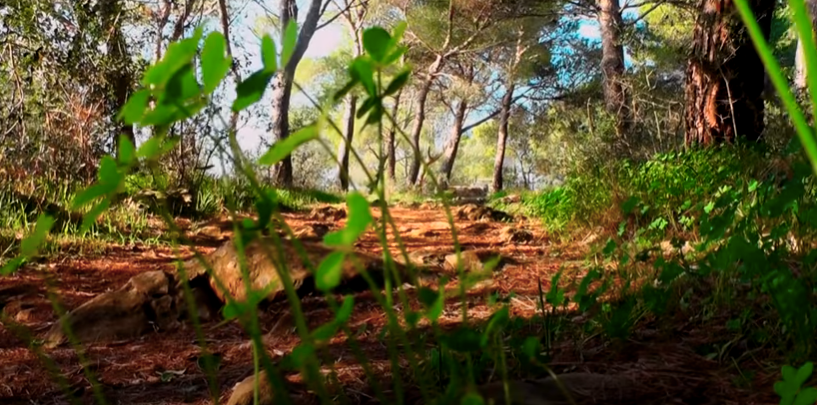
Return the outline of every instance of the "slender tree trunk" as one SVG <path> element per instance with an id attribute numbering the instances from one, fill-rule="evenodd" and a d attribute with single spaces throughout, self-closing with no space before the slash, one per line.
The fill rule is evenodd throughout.
<path id="1" fill-rule="evenodd" d="M 497 143 L 496 154 L 493 175 L 492 191 L 497 192 L 503 189 L 503 170 L 506 146 L 508 135 L 508 125 L 512 104 L 513 94 L 515 87 L 512 80 L 502 100 L 502 108 L 499 117 L 499 125 Z"/>
<path id="2" fill-rule="evenodd" d="M 118 112 L 126 103 L 131 92 L 133 79 L 130 56 L 127 50 L 127 44 L 122 33 L 121 15 L 122 9 L 120 1 L 116 0 L 109 0 L 102 3 L 100 8 L 103 28 L 109 35 L 107 43 L 108 57 L 110 64 L 105 73 L 108 88 L 113 97 L 112 110 Z M 124 134 L 134 147 L 136 143 L 133 125 L 119 121 L 114 139 L 115 152 L 118 153 L 120 136 Z"/>
<path id="3" fill-rule="evenodd" d="M 417 103 L 412 126 L 411 137 L 413 152 L 414 156 L 409 169 L 408 178 L 408 182 L 410 186 L 416 185 L 420 173 L 422 154 L 419 144 L 425 118 L 425 112 L 427 97 L 429 93 L 436 76 L 441 70 L 443 66 L 443 59 L 442 55 L 438 55 L 435 61 L 429 68 L 425 79 L 417 95 Z"/>
<path id="4" fill-rule="evenodd" d="M 466 99 L 461 99 L 455 112 L 455 119 L 449 136 L 444 146 L 443 157 L 443 161 L 441 167 L 442 187 L 446 189 L 450 181 L 454 163 L 456 158 L 461 137 L 466 114 L 468 106 Z"/>
<path id="5" fill-rule="evenodd" d="M 402 93 L 402 88 L 394 95 L 394 103 L 392 107 L 391 115 L 394 120 L 387 133 L 388 174 L 388 178 L 393 181 L 396 179 L 396 139 L 398 120 L 399 106 Z"/>
<path id="6" fill-rule="evenodd" d="M 272 85 L 273 89 L 272 94 L 272 130 L 274 139 L 283 140 L 288 136 L 290 131 L 288 115 L 293 82 L 293 78 L 284 70 L 277 73 Z M 279 163 L 275 166 L 273 174 L 273 182 L 276 186 L 286 188 L 291 188 L 293 184 L 293 173 L 291 156 L 287 156 Z"/>
<path id="7" fill-rule="evenodd" d="M 285 67 L 278 73 L 273 81 L 272 102 L 272 136 L 279 142 L 289 136 L 289 110 L 295 69 L 303 57 L 316 30 L 321 13 L 322 0 L 311 0 L 307 14 L 300 27 L 295 48 Z M 288 155 L 273 168 L 273 181 L 276 186 L 284 188 L 291 188 L 293 183 L 292 156 Z M 285 28 L 291 20 L 298 21 L 298 9 L 295 0 L 281 0 L 280 5 L 281 38 L 283 43 Z"/>
<path id="8" fill-rule="evenodd" d="M 627 100 L 627 96 L 623 81 L 623 77 L 625 72 L 623 47 L 620 39 L 620 35 L 623 22 L 618 0 L 598 0 L 600 10 L 598 16 L 602 41 L 602 55 L 601 68 L 603 75 L 603 91 L 606 110 L 615 117 L 616 131 L 619 138 L 625 137 L 630 125 L 630 113 Z"/>
<path id="9" fill-rule="evenodd" d="M 758 141 L 764 129 L 764 105 L 762 96 L 764 89 L 765 69 L 731 0 L 702 0 L 700 13 L 694 30 L 693 49 L 686 71 L 686 109 L 685 113 L 686 145 L 709 145 L 735 141 L 739 137 L 751 141 Z M 750 5 L 764 36 L 768 39 L 776 0 L 750 0 Z"/>
<path id="10" fill-rule="evenodd" d="M 795 62 L 795 81 L 794 79 L 795 89 L 799 92 L 804 93 L 807 88 L 807 77 L 805 56 L 803 50 L 803 44 L 801 40 L 798 40 Z M 817 29 L 817 0 L 806 0 L 806 6 L 811 18 L 813 29 Z"/>
<path id="11" fill-rule="evenodd" d="M 346 100 L 346 110 L 345 117 L 346 129 L 345 127 L 346 134 L 341 144 L 340 159 L 339 180 L 342 192 L 348 191 L 349 185 L 349 161 L 355 128 L 355 115 L 357 100 L 357 96 L 353 95 L 349 95 Z"/>

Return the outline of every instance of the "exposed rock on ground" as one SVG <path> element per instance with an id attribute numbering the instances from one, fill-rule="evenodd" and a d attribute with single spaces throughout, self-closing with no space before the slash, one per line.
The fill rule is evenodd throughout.
<path id="1" fill-rule="evenodd" d="M 532 242 L 534 239 L 534 235 L 530 231 L 512 226 L 508 226 L 500 230 L 500 237 L 503 242 L 506 243 L 522 244 Z"/>
<path id="2" fill-rule="evenodd" d="M 187 318 L 182 273 L 174 271 L 168 273 L 159 270 L 142 273 L 133 277 L 120 289 L 99 295 L 66 314 L 65 318 L 72 332 L 80 342 L 91 342 L 134 338 L 153 330 L 174 330 Z M 248 296 L 239 263 L 239 256 L 233 241 L 228 241 L 204 258 L 212 268 L 214 278 L 209 276 L 205 267 L 195 257 L 184 263 L 185 274 L 190 284 L 199 320 L 208 321 L 218 316 L 218 311 L 228 300 L 228 295 L 239 302 L 247 301 Z M 283 295 L 284 285 L 278 274 L 276 262 L 269 259 L 268 250 L 278 260 L 278 252 L 271 237 L 257 238 L 244 248 L 250 284 L 253 289 L 266 292 L 265 301 L 271 301 Z M 315 268 L 333 250 L 316 241 L 300 240 L 307 259 L 301 257 L 293 240 L 281 239 L 287 271 L 295 289 L 300 289 L 313 279 L 309 266 Z M 338 290 L 360 290 L 368 287 L 361 278 L 353 261 L 347 259 L 342 266 L 342 280 Z M 381 282 L 385 266 L 381 258 L 367 253 L 355 253 L 356 260 L 366 269 L 375 281 Z M 62 323 L 56 322 L 45 336 L 46 347 L 55 347 L 66 342 Z M 398 271 L 407 274 L 405 265 L 397 263 Z"/>
<path id="3" fill-rule="evenodd" d="M 473 204 L 466 204 L 454 210 L 453 214 L 455 219 L 459 220 L 480 221 L 491 221 L 506 222 L 514 220 L 511 216 L 501 211 L 495 210 L 489 207 Z"/>
<path id="4" fill-rule="evenodd" d="M 329 205 L 317 207 L 311 210 L 308 216 L 309 219 L 319 221 L 330 222 L 334 222 L 339 221 L 346 218 L 347 214 L 345 209 L 341 207 L 337 207 Z"/>
<path id="5" fill-rule="evenodd" d="M 151 330 L 155 327 L 161 329 L 172 329 L 176 327 L 180 317 L 178 297 L 174 289 L 175 283 L 172 276 L 162 271 L 151 271 L 134 276 L 124 286 L 117 290 L 101 294 L 68 313 L 48 331 L 45 337 L 45 346 L 51 348 L 55 347 L 66 342 L 66 336 L 63 330 L 63 322 L 70 328 L 71 333 L 81 342 L 92 342 L 104 340 L 133 338 Z"/>

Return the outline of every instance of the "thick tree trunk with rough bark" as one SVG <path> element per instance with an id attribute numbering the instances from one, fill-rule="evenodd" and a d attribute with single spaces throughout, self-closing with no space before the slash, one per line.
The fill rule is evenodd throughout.
<path id="1" fill-rule="evenodd" d="M 353 95 L 348 95 L 346 101 L 345 124 L 345 130 L 346 134 L 340 146 L 340 157 L 339 180 L 342 192 L 348 191 L 349 185 L 349 161 L 355 128 L 355 114 L 357 102 L 357 96 Z"/>
<path id="2" fill-rule="evenodd" d="M 452 172 L 463 130 L 463 127 L 468 106 L 467 100 L 461 99 L 455 112 L 455 120 L 448 138 L 445 143 L 443 153 L 443 161 L 441 167 L 441 179 L 443 188 L 447 188 L 450 181 Z"/>
<path id="3" fill-rule="evenodd" d="M 512 81 L 508 86 L 507 90 L 502 100 L 501 111 L 499 117 L 499 125 L 497 143 L 496 154 L 493 174 L 492 191 L 497 192 L 503 189 L 503 170 L 506 146 L 508 135 L 508 124 L 510 116 L 514 91 L 515 87 Z"/>
<path id="4" fill-rule="evenodd" d="M 598 16 L 602 43 L 602 55 L 601 68 L 603 75 L 603 92 L 606 110 L 615 118 L 616 130 L 618 137 L 625 137 L 630 125 L 630 114 L 626 91 L 623 81 L 625 69 L 623 48 L 620 37 L 623 22 L 618 0 L 598 0 L 599 10 Z"/>
<path id="5" fill-rule="evenodd" d="M 764 129 L 764 112 L 763 95 L 765 84 L 765 69 L 740 17 L 731 0 L 702 0 L 700 13 L 694 30 L 693 49 L 686 71 L 685 108 L 686 145 L 709 145 L 735 141 L 739 138 L 751 141 L 758 141 Z M 750 5 L 764 35 L 768 40 L 776 0 L 750 0 Z"/>
<path id="6" fill-rule="evenodd" d="M 425 111 L 427 98 L 436 76 L 441 70 L 443 66 L 443 58 L 440 54 L 433 64 L 429 67 L 426 78 L 417 94 L 417 103 L 414 115 L 411 134 L 412 148 L 414 149 L 413 158 L 408 175 L 408 183 L 411 187 L 417 184 L 421 166 L 422 154 L 419 143 L 425 119 Z"/>
<path id="7" fill-rule="evenodd" d="M 391 124 L 387 133 L 387 147 L 388 163 L 387 170 L 388 178 L 393 181 L 396 179 L 395 170 L 396 172 L 396 136 L 398 129 L 398 115 L 400 102 L 402 93 L 402 88 L 395 95 L 391 113 L 393 120 L 392 124 Z"/>
<path id="8" fill-rule="evenodd" d="M 794 82 L 796 90 L 802 93 L 807 90 L 807 79 L 805 57 L 803 50 L 803 44 L 801 40 L 798 40 L 798 44 L 796 52 L 795 65 L 795 77 Z M 806 0 L 806 7 L 809 12 L 811 19 L 813 28 L 817 29 L 817 0 Z"/>

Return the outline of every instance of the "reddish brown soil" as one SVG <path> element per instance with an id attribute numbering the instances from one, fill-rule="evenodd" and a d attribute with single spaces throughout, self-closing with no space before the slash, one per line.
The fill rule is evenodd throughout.
<path id="1" fill-rule="evenodd" d="M 718 331 L 689 321 L 667 333 L 642 324 L 628 342 L 612 346 L 597 336 L 585 340 L 579 350 L 571 337 L 562 337 L 552 364 L 557 371 L 575 369 L 608 373 L 615 372 L 642 375 L 677 396 L 666 403 L 750 404 L 775 403 L 768 371 L 757 373 L 750 390 L 739 390 L 734 382 L 738 372 L 728 363 L 718 364 L 695 353 L 692 349 L 716 338 Z M 87 346 L 85 353 L 91 371 L 101 384 L 108 404 L 211 404 L 205 376 L 196 361 L 201 351 L 192 327 L 178 331 L 153 333 L 136 340 Z M 175 255 L 170 247 L 112 245 L 99 258 L 66 254 L 43 264 L 26 266 L 13 276 L 0 278 L 0 287 L 29 284 L 39 292 L 20 299 L 25 309 L 15 315 L 26 332 L 38 337 L 57 320 L 46 292 L 49 279 L 65 308 L 74 308 L 97 294 L 117 288 L 134 275 L 143 271 L 172 268 Z M 488 292 L 516 293 L 510 304 L 512 315 L 529 318 L 537 312 L 538 280 L 547 291 L 551 277 L 567 261 L 576 264 L 584 249 L 573 245 L 552 245 L 546 234 L 533 223 L 523 224 L 535 234 L 536 241 L 523 245 L 508 245 L 499 238 L 500 230 L 508 224 L 461 221 L 457 223 L 459 241 L 464 249 L 491 251 L 510 259 L 494 276 L 493 284 L 471 293 L 468 302 L 468 318 L 479 321 L 492 314 L 484 298 Z M 18 330 L 7 324 L 0 326 L 0 404 L 68 403 L 55 378 L 38 356 Z M 219 379 L 220 391 L 225 399 L 234 384 L 252 372 L 252 356 L 247 334 L 235 323 L 218 326 L 213 322 L 203 325 L 208 349 L 222 357 Z M 391 210 L 408 251 L 419 249 L 452 250 L 452 233 L 442 210 L 397 208 Z M 367 291 L 356 295 L 356 308 L 349 323 L 353 331 L 365 327 L 359 342 L 373 368 L 387 381 L 390 370 L 385 344 L 378 340 L 378 332 L 386 322 L 385 314 Z M 299 341 L 286 314 L 289 305 L 278 301 L 259 313 L 266 346 L 273 360 L 289 352 Z M 337 374 L 353 403 L 371 403 L 367 382 L 348 345 L 339 340 L 329 348 Z M 83 403 L 93 403 L 91 388 L 73 348 L 66 347 L 43 351 Z M 332 319 L 322 297 L 307 296 L 301 302 L 311 328 Z M 444 327 L 461 322 L 461 303 L 450 299 L 439 323 Z M 215 231 L 194 235 L 202 253 L 211 251 L 219 239 L 229 235 L 220 235 L 216 221 Z M 358 248 L 378 254 L 380 245 L 374 232 L 367 233 Z M 312 222 L 301 214 L 283 215 L 294 229 Z M 568 271 L 568 281 L 582 274 L 577 267 Z M 392 239 L 392 253 L 399 253 Z M 184 259 L 192 253 L 184 249 Z M 411 306 L 419 308 L 415 298 Z"/>

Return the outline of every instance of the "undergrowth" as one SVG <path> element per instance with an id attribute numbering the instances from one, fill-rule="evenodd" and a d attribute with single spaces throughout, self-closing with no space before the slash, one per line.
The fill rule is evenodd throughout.
<path id="1" fill-rule="evenodd" d="M 447 297 L 442 289 L 420 288 L 421 310 L 413 311 L 388 249 L 383 250 L 388 269 L 385 291 L 370 286 L 388 321 L 384 334 L 391 369 L 394 398 L 387 398 L 381 386 L 373 389 L 381 403 L 405 403 L 408 382 L 417 387 L 425 403 L 484 403 L 473 387 L 488 374 L 507 380 L 518 362 L 530 365 L 530 372 L 547 376 L 549 353 L 556 338 L 567 332 L 557 312 L 573 304 L 580 313 L 593 317 L 583 333 L 624 342 L 640 321 L 697 308 L 693 323 L 724 309 L 730 317 L 728 327 L 736 333 L 751 332 L 746 347 L 772 345 L 794 363 L 814 358 L 817 315 L 815 296 L 817 255 L 810 249 L 817 223 L 811 169 L 796 145 L 780 161 L 763 151 L 724 149 L 660 155 L 643 164 L 623 163 L 579 173 L 562 186 L 543 193 L 524 195 L 520 204 L 556 232 L 601 224 L 606 237 L 587 272 L 570 290 L 557 272 L 546 289 L 540 287 L 539 306 L 545 335 L 521 336 L 519 321 L 511 317 L 507 297 L 491 297 L 492 316 L 484 326 L 468 321 L 465 283 L 473 282 L 459 265 L 460 290 L 457 297 Z M 190 118 L 202 110 L 233 64 L 222 35 L 196 30 L 193 36 L 169 45 L 162 60 L 145 72 L 141 89 L 133 94 L 119 116 L 126 122 L 152 128 L 153 136 L 137 148 L 122 137 L 116 157 L 106 156 L 99 165 L 99 182 L 76 193 L 51 196 L 72 210 L 84 210 L 78 233 L 96 230 L 115 209 L 123 186 L 132 196 L 155 184 L 136 174 L 136 168 L 161 157 L 177 142 L 167 134 L 169 125 Z M 372 228 L 384 243 L 389 227 L 397 233 L 386 203 L 384 177 L 367 172 L 383 214 L 375 222 L 369 201 L 356 190 L 343 196 L 349 213 L 345 228 L 325 235 L 324 243 L 335 250 L 311 271 L 336 318 L 314 330 L 308 329 L 284 261 L 269 246 L 267 252 L 282 280 L 301 342 L 280 364 L 272 364 L 262 342 L 256 305 L 264 296 L 262 291 L 250 291 L 247 302 L 228 301 L 223 315 L 240 323 L 251 337 L 256 373 L 264 369 L 275 392 L 284 392 L 280 368 L 297 370 L 323 403 L 333 403 L 324 369 L 334 370 L 335 364 L 323 360 L 323 346 L 339 333 L 347 334 L 350 346 L 355 342 L 347 322 L 354 308 L 354 297 L 346 296 L 339 302 L 332 291 L 340 282 L 341 262 L 350 260 L 356 240 Z M 229 134 L 240 182 L 216 181 L 195 191 L 199 211 L 213 213 L 223 207 L 232 212 L 252 208 L 258 219 L 235 224 L 239 249 L 271 226 L 289 228 L 280 216 L 281 209 L 315 201 L 338 202 L 336 197 L 318 193 L 274 190 L 261 185 L 241 153 L 232 127 Z M 374 26 L 363 31 L 364 54 L 350 62 L 347 85 L 331 100 L 336 103 L 353 90 L 364 97 L 357 114 L 378 131 L 382 146 L 383 124 L 392 120 L 382 103 L 408 82 L 411 70 L 397 63 L 406 48 L 400 45 L 403 25 L 391 33 Z M 262 38 L 263 67 L 238 85 L 233 110 L 236 114 L 260 100 L 270 81 L 287 63 L 297 30 L 291 21 L 280 60 L 271 37 Z M 56 214 L 45 209 L 33 222 L 28 207 L 23 206 L 2 219 L 7 226 L 31 230 L 20 246 L 20 254 L 4 266 L 3 273 L 13 272 L 29 258 L 37 255 L 50 232 L 61 232 Z M 302 144 L 321 141 L 319 133 L 333 125 L 324 109 L 319 119 L 279 141 L 257 161 L 260 166 L 275 166 Z M 785 403 L 813 403 L 817 389 L 800 389 L 812 373 L 811 362 L 798 369 L 783 367 L 783 380 L 774 387 Z M 462 300 L 463 324 L 451 331 L 437 324 L 448 299 Z M 817 163 L 817 149 L 809 126 L 790 108 L 807 156 Z M 178 230 L 166 199 L 155 206 L 170 230 Z M 92 369 L 83 363 L 99 402 L 106 403 Z M 375 381 L 366 358 L 356 356 L 371 381 Z M 207 351 L 199 323 L 194 323 L 201 348 Z M 758 312 L 768 320 L 761 326 L 750 322 Z M 418 334 L 421 319 L 430 325 L 430 333 Z M 200 50 L 202 57 L 199 73 L 193 62 Z M 672 248 L 663 250 L 656 243 L 668 239 Z M 215 368 L 205 365 L 211 381 L 215 381 Z M 817 67 L 817 48 L 809 60 Z M 817 75 L 811 88 L 817 99 Z M 430 342 L 436 347 L 430 354 L 425 346 Z M 290 402 L 286 394 L 275 400 Z M 694 247 L 684 253 L 686 241 Z M 369 280 L 367 269 L 357 268 Z M 210 392 L 217 403 L 217 389 Z M 618 271 L 606 271 L 611 263 Z M 400 303 L 405 313 L 394 310 Z M 246 263 L 241 264 L 247 281 Z"/>

